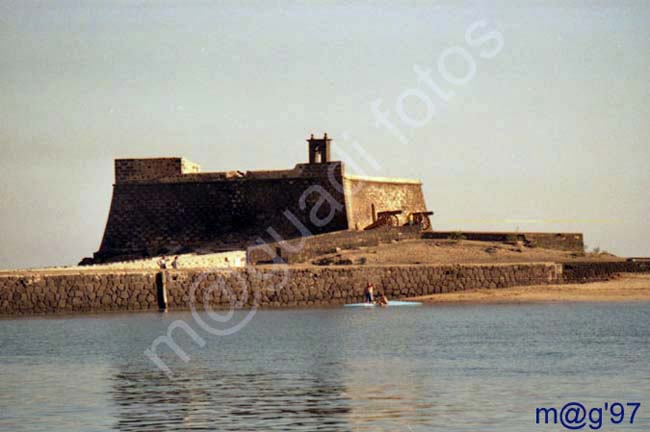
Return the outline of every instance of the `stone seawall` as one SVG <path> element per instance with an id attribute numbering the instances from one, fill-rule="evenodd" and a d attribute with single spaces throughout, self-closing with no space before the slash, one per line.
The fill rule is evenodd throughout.
<path id="1" fill-rule="evenodd" d="M 233 298 L 242 306 L 252 306 L 255 302 L 261 307 L 285 307 L 331 305 L 362 302 L 364 289 L 368 281 L 373 282 L 378 292 L 383 292 L 392 299 L 481 288 L 500 288 L 520 285 L 545 284 L 557 281 L 562 266 L 550 263 L 534 263 L 511 265 L 454 265 L 432 266 L 415 265 L 391 266 L 307 267 L 293 267 L 286 272 L 262 273 L 254 267 L 239 271 L 203 274 L 199 272 L 186 272 L 168 275 L 167 284 L 169 303 L 172 308 L 188 308 L 193 297 L 196 304 L 209 304 L 216 307 L 227 307 Z"/>
<path id="2" fill-rule="evenodd" d="M 65 312 L 81 312 L 123 310 L 142 310 L 158 308 L 158 296 L 156 280 L 156 272 L 114 272 L 94 273 L 89 272 L 52 274 L 43 272 L 4 276 L 0 274 L 0 315 Z"/>
<path id="3" fill-rule="evenodd" d="M 284 307 L 332 305 L 361 301 L 366 282 L 372 281 L 380 292 L 385 292 L 390 299 L 483 288 L 495 288 L 604 279 L 619 272 L 650 272 L 650 263 L 602 263 L 550 263 L 459 265 L 409 265 L 310 267 L 261 266 L 227 270 L 221 269 L 201 270 L 197 269 L 158 271 L 131 271 L 55 273 L 35 272 L 0 274 L 0 315 L 141 310 L 157 310 L 165 299 L 169 309 L 185 309 L 190 307 L 192 294 L 197 304 L 209 304 L 217 308 L 229 307 L 231 300 L 239 307 L 249 307 L 256 303 L 261 307 Z"/>
<path id="4" fill-rule="evenodd" d="M 603 262 L 599 263 L 585 262 L 571 262 L 563 263 L 563 269 L 562 282 L 569 283 L 575 283 L 596 281 L 609 279 L 613 275 L 619 273 L 629 273 L 650 272 L 650 262 L 641 262 L 620 261 L 616 262 Z"/>
<path id="5" fill-rule="evenodd" d="M 507 265 L 389 266 L 355 266 L 327 268 L 269 266 L 227 270 L 169 270 L 164 273 L 153 271 L 51 274 L 45 272 L 0 276 L 0 315 L 66 312 L 85 312 L 127 310 L 155 310 L 159 308 L 165 290 L 169 308 L 189 308 L 192 288 L 197 304 L 207 303 L 219 307 L 228 307 L 232 298 L 241 307 L 251 306 L 256 302 L 262 307 L 282 307 L 338 304 L 361 301 L 366 281 L 372 281 L 379 291 L 383 291 L 392 298 L 448 292 L 485 287 L 495 288 L 527 284 L 548 283 L 557 280 L 561 268 L 553 263 Z"/>

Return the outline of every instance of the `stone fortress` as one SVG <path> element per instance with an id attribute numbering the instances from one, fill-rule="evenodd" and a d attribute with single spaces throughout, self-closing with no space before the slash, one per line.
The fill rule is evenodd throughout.
<path id="1" fill-rule="evenodd" d="M 475 289 L 606 280 L 622 272 L 650 272 L 649 260 L 617 258 L 593 259 L 586 257 L 581 233 L 453 232 L 432 230 L 420 180 L 364 177 L 347 174 L 343 162 L 330 160 L 330 139 L 326 135 L 322 138 L 309 138 L 309 161 L 287 170 L 257 171 L 201 172 L 199 166 L 181 158 L 123 159 L 115 160 L 115 182 L 108 220 L 99 250 L 76 267 L 0 271 L 0 315 L 138 310 L 185 309 L 203 304 L 218 308 L 241 307 L 300 307 L 361 302 L 366 282 L 371 281 L 392 299 Z M 554 251 L 553 257 L 538 261 L 522 259 L 476 261 L 458 259 L 452 250 L 459 241 L 487 242 L 481 253 L 520 253 L 524 256 L 536 250 Z M 420 245 L 424 247 L 414 261 L 406 263 L 390 259 L 367 261 L 381 249 L 398 248 L 404 255 Z M 179 268 L 159 269 L 157 256 L 177 254 L 183 259 Z M 364 251 L 368 256 L 353 260 L 340 255 L 352 251 Z M 456 257 L 450 262 L 443 262 L 443 255 Z M 212 291 L 217 280 L 222 290 Z"/>
<path id="2" fill-rule="evenodd" d="M 186 251 L 208 245 L 213 251 L 244 250 L 260 237 L 265 241 L 277 241 L 336 231 L 353 230 L 361 231 L 385 221 L 388 225 L 400 226 L 425 219 L 426 206 L 420 180 L 356 176 L 346 173 L 344 163 L 330 159 L 331 139 L 325 134 L 323 138 L 308 138 L 309 162 L 297 164 L 292 170 L 254 171 L 201 172 L 199 165 L 180 158 L 115 159 L 115 182 L 109 216 L 99 250 L 85 264 L 93 264 L 138 259 Z"/>

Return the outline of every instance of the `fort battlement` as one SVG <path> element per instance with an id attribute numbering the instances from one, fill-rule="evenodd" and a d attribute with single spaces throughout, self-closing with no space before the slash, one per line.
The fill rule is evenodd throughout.
<path id="1" fill-rule="evenodd" d="M 301 163 L 295 165 L 294 169 L 276 170 L 240 171 L 236 170 L 217 172 L 201 172 L 201 166 L 182 157 L 163 158 L 115 159 L 115 184 L 136 184 L 196 182 L 229 181 L 259 179 L 277 179 L 327 176 L 328 171 L 334 171 L 341 162 L 331 162 L 316 164 Z M 419 182 L 412 180 L 378 178 L 374 181 L 409 182 Z M 369 177 L 363 177 L 367 180 L 374 179 Z M 357 178 L 357 176 L 346 176 L 352 178 Z"/>
<path id="2" fill-rule="evenodd" d="M 180 157 L 171 157 L 167 158 L 118 159 L 115 160 L 115 184 L 134 182 L 145 182 L 167 178 L 175 178 L 186 174 L 197 173 L 201 171 L 199 165 Z"/>

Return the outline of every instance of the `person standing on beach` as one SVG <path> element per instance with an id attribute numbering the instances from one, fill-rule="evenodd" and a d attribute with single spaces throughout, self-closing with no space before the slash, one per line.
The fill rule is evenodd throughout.
<path id="1" fill-rule="evenodd" d="M 367 303 L 373 303 L 374 301 L 374 285 L 370 282 L 368 282 L 366 288 L 364 292 L 364 302 Z"/>
<path id="2" fill-rule="evenodd" d="M 162 270 L 166 270 L 167 268 L 167 260 L 166 256 L 162 256 L 160 260 L 158 262 L 159 268 Z"/>
<path id="3" fill-rule="evenodd" d="M 179 257 L 177 256 L 175 256 L 171 264 L 172 268 L 174 269 L 178 269 L 179 267 Z"/>

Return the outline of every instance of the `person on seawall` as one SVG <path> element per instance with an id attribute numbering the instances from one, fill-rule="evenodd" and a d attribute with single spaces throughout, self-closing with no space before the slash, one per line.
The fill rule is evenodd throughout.
<path id="1" fill-rule="evenodd" d="M 374 285 L 370 282 L 368 282 L 367 285 L 366 289 L 364 291 L 364 302 L 367 303 L 374 303 Z"/>

